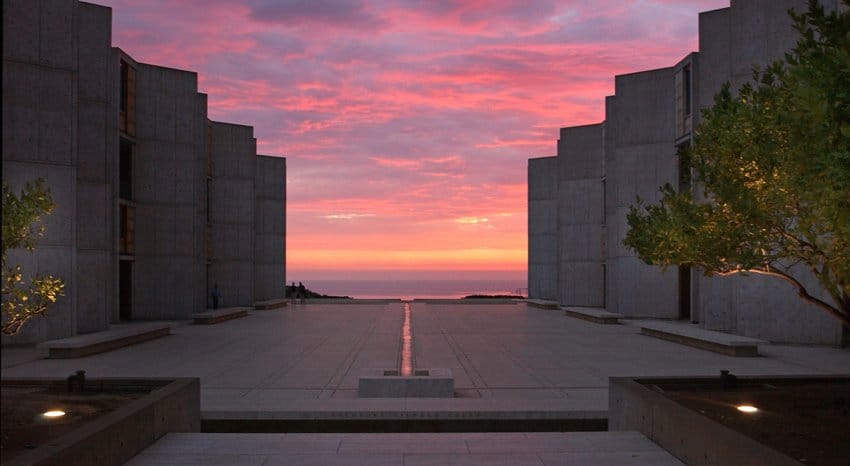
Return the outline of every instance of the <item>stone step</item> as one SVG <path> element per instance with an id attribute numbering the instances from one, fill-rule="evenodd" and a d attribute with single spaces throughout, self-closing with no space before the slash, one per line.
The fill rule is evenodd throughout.
<path id="1" fill-rule="evenodd" d="M 46 341 L 38 344 L 36 348 L 48 350 L 48 358 L 58 359 L 65 358 L 76 358 L 109 351 L 126 346 L 169 335 L 172 324 L 160 322 L 152 322 L 148 323 L 113 324 L 108 330 L 61 339 Z"/>
<path id="2" fill-rule="evenodd" d="M 770 343 L 763 340 L 703 329 L 692 324 L 652 321 L 643 321 L 635 324 L 641 328 L 642 334 L 731 356 L 740 357 L 752 357 L 759 356 L 757 346 Z"/>
<path id="3" fill-rule="evenodd" d="M 619 319 L 623 317 L 622 314 L 609 312 L 602 308 L 568 306 L 567 306 L 560 307 L 565 311 L 565 315 L 601 324 L 619 324 Z"/>
<path id="4" fill-rule="evenodd" d="M 332 465 L 413 464 L 455 464 L 472 465 L 495 464 L 528 465 L 554 464 L 607 465 L 679 465 L 683 464 L 642 434 L 632 431 L 615 432 L 479 432 L 461 433 L 267 433 L 170 433 L 126 463 L 130 466 L 173 464 L 178 461 L 187 464 L 320 464 Z"/>
<path id="5" fill-rule="evenodd" d="M 272 431 L 269 426 L 280 427 L 290 423 L 327 422 L 332 424 L 380 421 L 397 425 L 415 423 L 425 420 L 450 427 L 460 424 L 502 428 L 506 425 L 533 425 L 550 423 L 550 428 L 580 431 L 605 430 L 607 426 L 608 392 L 606 387 L 548 390 L 538 390 L 545 393 L 528 397 L 514 396 L 507 390 L 485 396 L 475 396 L 457 387 L 453 398 L 360 398 L 355 387 L 351 391 L 339 390 L 336 397 L 319 396 L 313 391 L 300 390 L 304 396 L 299 395 L 297 390 L 254 388 L 249 395 L 235 397 L 223 396 L 220 389 L 202 389 L 202 422 L 213 431 L 248 432 Z"/>
<path id="6" fill-rule="evenodd" d="M 247 316 L 249 307 L 227 307 L 229 308 L 213 309 L 209 309 L 204 312 L 191 314 L 195 324 L 213 324 L 242 317 Z"/>

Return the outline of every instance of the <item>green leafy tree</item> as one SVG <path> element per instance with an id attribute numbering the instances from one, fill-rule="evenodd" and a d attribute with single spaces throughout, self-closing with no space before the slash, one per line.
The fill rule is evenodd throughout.
<path id="1" fill-rule="evenodd" d="M 793 284 L 802 298 L 826 310 L 850 330 L 850 13 L 828 13 L 816 2 L 811 0 L 805 13 L 790 12 L 801 38 L 784 59 L 754 72 L 754 80 L 733 96 L 728 83 L 715 98 L 713 108 L 705 110 L 692 147 L 682 154 L 693 168 L 697 183 L 703 189 L 704 201 L 694 200 L 689 192 L 677 192 L 669 185 L 663 186 L 661 204 L 632 206 L 627 217 L 630 229 L 623 244 L 635 251 L 644 262 L 656 265 L 692 265 L 701 267 L 708 276 L 752 273 L 774 275 Z M 800 267 L 809 268 L 831 299 L 820 299 L 799 280 L 793 270 Z"/>
<path id="2" fill-rule="evenodd" d="M 55 303 L 58 297 L 63 295 L 64 283 L 56 277 L 36 275 L 28 282 L 25 278 L 20 265 L 7 266 L 7 251 L 13 249 L 22 249 L 33 251 L 35 238 L 44 234 L 44 228 L 41 224 L 41 217 L 50 213 L 54 206 L 49 190 L 44 185 L 44 180 L 39 179 L 25 185 L 19 196 L 11 192 L 4 180 L 2 187 L 2 305 L 2 333 L 12 335 L 17 334 L 30 318 L 40 315 L 44 315 L 51 304 Z"/>

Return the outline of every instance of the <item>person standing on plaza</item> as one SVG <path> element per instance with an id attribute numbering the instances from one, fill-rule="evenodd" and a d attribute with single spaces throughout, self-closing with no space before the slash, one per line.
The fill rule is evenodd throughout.
<path id="1" fill-rule="evenodd" d="M 217 283 L 215 283 L 211 293 L 212 297 L 212 299 L 213 309 L 217 309 L 218 307 L 221 296 L 221 294 Z"/>
<path id="2" fill-rule="evenodd" d="M 303 304 L 305 303 L 306 294 L 307 294 L 306 288 L 301 281 L 300 283 L 299 281 L 298 288 L 298 294 L 300 298 L 300 303 Z"/>

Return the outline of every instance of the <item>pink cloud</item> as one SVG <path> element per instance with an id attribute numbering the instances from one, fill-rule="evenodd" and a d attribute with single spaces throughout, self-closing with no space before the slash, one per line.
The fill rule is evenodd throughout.
<path id="1" fill-rule="evenodd" d="M 441 0 L 437 1 L 223 0 L 109 0 L 102 2 L 113 7 L 113 42 L 140 61 L 198 71 L 200 91 L 209 94 L 210 118 L 254 125 L 260 153 L 288 156 L 288 249 L 294 258 L 298 251 L 446 249 L 468 250 L 481 243 L 491 250 L 522 251 L 526 246 L 526 162 L 529 157 L 554 154 L 559 127 L 600 122 L 604 116 L 604 97 L 613 91 L 613 75 L 671 65 L 697 47 L 697 12 L 727 6 L 729 0 L 486 1 Z M 477 269 L 494 268 L 499 256 L 495 253 L 475 258 Z M 488 218 L 486 223 L 457 223 L 458 218 Z M 513 266 L 523 267 L 513 254 Z M 308 267 L 302 262 L 289 267 Z"/>
<path id="2" fill-rule="evenodd" d="M 356 29 L 373 29 L 381 27 L 385 22 L 362 2 L 355 1 L 337 2 L 329 0 L 264 0 L 251 2 L 251 19 L 260 22 L 278 24 L 301 29 L 319 26 L 327 26 L 333 28 Z"/>

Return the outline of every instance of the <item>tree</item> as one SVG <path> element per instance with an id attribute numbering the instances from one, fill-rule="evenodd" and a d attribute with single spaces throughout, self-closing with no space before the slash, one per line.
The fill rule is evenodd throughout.
<path id="1" fill-rule="evenodd" d="M 8 250 L 17 249 L 34 250 L 34 239 L 44 234 L 44 228 L 41 224 L 41 217 L 50 213 L 54 206 L 49 189 L 45 188 L 43 178 L 25 185 L 19 196 L 11 192 L 4 180 L 2 187 L 2 305 L 2 333 L 12 335 L 17 334 L 28 320 L 36 316 L 45 314 L 49 306 L 57 301 L 58 296 L 63 296 L 64 283 L 57 277 L 35 275 L 27 284 L 20 265 L 7 267 L 6 263 Z"/>
<path id="2" fill-rule="evenodd" d="M 702 188 L 705 200 L 694 200 L 689 192 L 676 192 L 669 184 L 663 187 L 661 204 L 632 206 L 627 216 L 630 229 L 623 243 L 647 263 L 661 266 L 692 265 L 701 267 L 706 275 L 765 274 L 780 277 L 795 286 L 800 296 L 830 313 L 850 330 L 850 11 L 828 13 L 815 1 L 811 1 L 805 14 L 790 13 L 800 37 L 795 47 L 781 59 L 761 70 L 754 68 L 753 82 L 742 87 L 734 98 L 728 82 L 715 97 L 713 108 L 705 109 L 692 146 L 681 154 L 694 170 L 696 185 Z M 831 299 L 818 299 L 791 270 L 803 266 L 812 272 Z"/>

